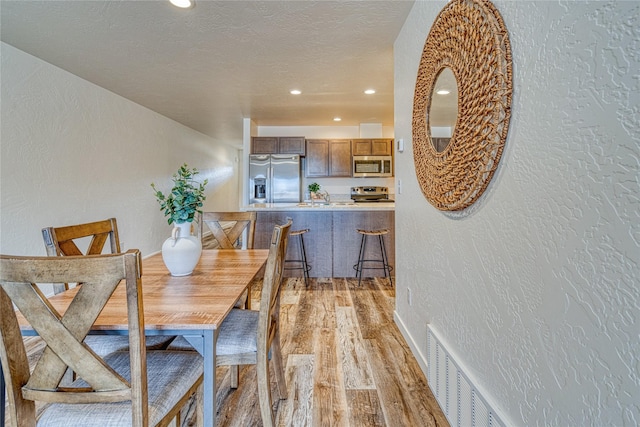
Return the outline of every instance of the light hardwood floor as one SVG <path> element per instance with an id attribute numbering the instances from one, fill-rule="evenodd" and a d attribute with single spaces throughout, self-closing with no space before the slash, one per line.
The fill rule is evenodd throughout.
<path id="1" fill-rule="evenodd" d="M 301 279 L 291 278 L 285 280 L 281 301 L 281 341 L 288 387 L 288 399 L 278 402 L 277 422 L 279 426 L 351 426 L 389 426 L 416 427 L 449 426 L 428 386 L 424 376 L 393 320 L 394 290 L 385 279 L 372 278 L 363 280 L 359 288 L 355 279 L 311 279 L 307 288 Z M 240 369 L 240 385 L 238 389 L 230 390 L 228 368 L 220 367 L 217 372 L 218 427 L 261 426 L 254 366 L 245 366 Z M 258 281 L 252 292 L 252 309 L 258 309 L 260 290 Z M 193 425 L 192 407 L 185 410 L 186 416 L 182 426 Z"/>
<path id="2" fill-rule="evenodd" d="M 288 399 L 280 401 L 278 408 L 278 426 L 449 426 L 428 386 L 425 377 L 394 322 L 393 315 L 395 292 L 386 279 L 364 279 L 358 288 L 356 279 L 311 279 L 307 288 L 301 279 L 285 279 L 281 302 L 281 342 L 288 387 Z M 220 405 L 218 426 L 252 426 L 261 424 L 258 405 L 256 398 L 255 367 L 249 365 L 241 370 L 240 388 L 230 391 L 228 375 L 221 369 L 218 374 L 223 378 L 218 389 L 218 401 Z M 257 309 L 259 302 L 259 291 L 253 286 L 252 308 Z"/>

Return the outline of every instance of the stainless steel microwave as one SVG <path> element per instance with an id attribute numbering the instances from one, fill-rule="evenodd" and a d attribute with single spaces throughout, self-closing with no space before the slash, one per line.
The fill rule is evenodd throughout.
<path id="1" fill-rule="evenodd" d="M 393 176 L 393 160 L 392 156 L 353 156 L 353 177 L 389 177 Z"/>

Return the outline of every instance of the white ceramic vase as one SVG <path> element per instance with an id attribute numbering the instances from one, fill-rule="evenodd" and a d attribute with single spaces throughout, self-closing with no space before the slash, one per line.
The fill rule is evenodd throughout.
<path id="1" fill-rule="evenodd" d="M 183 276 L 190 275 L 193 271 L 200 258 L 202 250 L 202 246 L 200 240 L 191 234 L 191 222 L 183 222 L 185 223 L 175 224 L 172 232 L 172 236 L 163 243 L 162 250 L 163 261 L 170 272 L 172 276 Z"/>

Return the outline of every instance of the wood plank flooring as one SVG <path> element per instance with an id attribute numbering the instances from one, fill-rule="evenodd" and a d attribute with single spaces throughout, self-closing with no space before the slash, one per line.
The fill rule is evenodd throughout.
<path id="1" fill-rule="evenodd" d="M 279 426 L 403 426 L 441 427 L 449 425 L 428 386 L 425 377 L 393 320 L 395 292 L 384 278 L 363 279 L 361 286 L 357 287 L 357 280 L 340 278 L 311 279 L 307 288 L 299 278 L 285 279 L 281 302 L 281 344 L 285 364 L 289 398 L 278 403 L 277 421 Z M 219 368 L 218 401 L 220 405 L 218 426 L 232 427 L 261 425 L 258 404 L 256 398 L 255 367 L 248 366 L 241 369 L 240 387 L 236 390 L 229 390 L 226 368 Z M 257 310 L 259 303 L 259 285 L 253 287 L 252 308 Z"/>
<path id="2" fill-rule="evenodd" d="M 335 426 L 356 427 L 365 426 L 440 427 L 449 425 L 429 388 L 423 374 L 393 320 L 394 290 L 384 278 L 363 279 L 361 286 L 357 287 L 357 280 L 340 278 L 311 279 L 307 288 L 300 278 L 285 279 L 281 302 L 281 342 L 288 388 L 288 399 L 273 403 L 277 408 L 277 422 L 279 426 Z M 230 390 L 228 370 L 225 366 L 217 369 L 217 400 L 219 409 L 217 425 L 221 427 L 261 426 L 254 365 L 240 368 L 240 385 L 238 389 Z M 259 308 L 260 282 L 255 283 L 251 297 L 253 310 Z M 184 410 L 185 416 L 182 426 L 193 425 L 193 404 Z M 34 353 L 39 345 L 33 338 L 28 338 Z"/>

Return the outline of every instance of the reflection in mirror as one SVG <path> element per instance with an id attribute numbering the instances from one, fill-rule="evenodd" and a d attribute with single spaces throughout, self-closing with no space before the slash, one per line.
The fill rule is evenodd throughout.
<path id="1" fill-rule="evenodd" d="M 455 77 L 451 69 L 445 66 L 440 72 L 436 79 L 432 92 L 431 103 L 428 107 L 428 113 L 427 122 L 430 129 L 431 141 L 437 152 L 441 152 L 445 150 L 453 134 L 458 114 L 458 89 Z"/>

